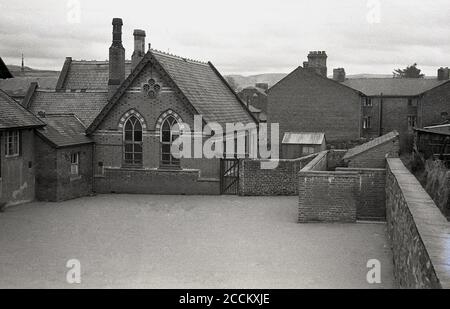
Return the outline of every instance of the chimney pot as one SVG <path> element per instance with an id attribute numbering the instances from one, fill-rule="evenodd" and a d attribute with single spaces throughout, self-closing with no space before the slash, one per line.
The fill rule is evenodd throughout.
<path id="1" fill-rule="evenodd" d="M 450 69 L 448 67 L 444 68 L 442 67 L 438 69 L 438 80 L 441 81 L 449 80 L 450 78 Z"/>
<path id="2" fill-rule="evenodd" d="M 333 80 L 340 82 L 344 82 L 346 78 L 346 73 L 344 68 L 337 68 L 333 70 Z"/>
<path id="3" fill-rule="evenodd" d="M 134 51 L 132 57 L 132 69 L 134 69 L 144 56 L 145 54 L 145 40 L 146 34 L 144 30 L 136 29 L 135 29 L 133 33 L 134 37 Z"/>

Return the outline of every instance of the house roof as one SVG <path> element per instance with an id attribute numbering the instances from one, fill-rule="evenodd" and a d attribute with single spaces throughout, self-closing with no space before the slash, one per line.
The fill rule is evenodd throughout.
<path id="1" fill-rule="evenodd" d="M 108 97 L 108 93 L 106 92 L 95 91 L 89 92 L 61 92 L 37 89 L 30 96 L 30 102 L 23 102 L 31 112 L 36 115 L 40 112 L 44 112 L 47 114 L 75 114 L 87 128 L 93 121 L 107 103 Z"/>
<path id="2" fill-rule="evenodd" d="M 374 139 L 364 144 L 355 147 L 351 149 L 345 154 L 343 158 L 344 160 L 349 159 L 353 157 L 371 149 L 382 144 L 389 142 L 399 137 L 399 133 L 397 131 L 393 131 L 380 137 Z"/>
<path id="3" fill-rule="evenodd" d="M 45 117 L 39 118 L 48 125 L 45 127 L 37 130 L 38 135 L 40 136 L 54 147 L 56 148 L 93 143 L 93 141 L 85 135 L 86 128 L 75 115 L 67 114 L 60 114 L 50 115 L 46 114 Z"/>
<path id="4" fill-rule="evenodd" d="M 100 90 L 108 90 L 109 70 L 109 61 L 96 61 L 74 60 L 70 58 L 66 58 L 63 69 L 60 74 L 57 84 L 58 90 L 70 90 L 74 89 L 77 90 L 81 89 Z M 127 60 L 125 63 L 125 73 L 127 77 L 131 72 L 131 61 Z"/>
<path id="5" fill-rule="evenodd" d="M 250 86 L 246 87 L 242 90 L 253 90 L 264 96 L 267 96 L 267 94 L 264 90 L 264 89 L 254 86 Z"/>
<path id="6" fill-rule="evenodd" d="M 44 126 L 45 124 L 10 97 L 4 91 L 0 90 L 0 130 L 18 128 L 28 128 Z"/>
<path id="7" fill-rule="evenodd" d="M 167 77 L 174 85 L 176 89 L 182 96 L 194 109 L 198 114 L 202 115 L 205 122 L 217 122 L 222 124 L 233 122 L 252 123 L 256 122 L 255 118 L 216 69 L 210 62 L 206 63 L 192 60 L 154 50 L 149 50 L 144 57 L 117 90 L 95 119 L 88 129 L 88 133 L 92 133 L 112 108 L 119 100 L 128 88 L 148 63 L 159 66 Z"/>
<path id="8" fill-rule="evenodd" d="M 406 78 L 361 78 L 359 79 L 348 79 L 341 83 L 361 92 L 368 96 L 380 96 L 381 94 L 384 96 L 416 96 L 450 81 L 440 81 L 436 79 L 428 79 L 420 78 L 422 79 Z"/>
<path id="9" fill-rule="evenodd" d="M 3 61 L 1 57 L 0 58 L 0 79 L 4 79 L 13 78 L 13 76 L 9 70 L 8 68 Z"/>
<path id="10" fill-rule="evenodd" d="M 17 76 L 10 79 L 0 80 L 0 88 L 13 97 L 24 97 L 31 83 L 36 82 L 38 83 L 40 88 L 45 89 L 55 89 L 56 84 L 57 80 L 55 77 L 27 77 Z"/>
<path id="11" fill-rule="evenodd" d="M 152 49 L 150 52 L 153 56 L 169 75 L 194 107 L 204 117 L 207 122 L 217 122 L 221 123 L 236 122 L 248 123 L 249 122 L 255 122 L 243 103 L 229 86 L 224 79 L 211 63 L 204 63 L 166 54 Z"/>
<path id="12" fill-rule="evenodd" d="M 305 145 L 321 145 L 323 142 L 325 138 L 325 134 L 321 132 L 287 132 L 286 134 L 285 132 L 283 139 L 282 144 L 293 144 L 297 145 L 301 144 Z"/>

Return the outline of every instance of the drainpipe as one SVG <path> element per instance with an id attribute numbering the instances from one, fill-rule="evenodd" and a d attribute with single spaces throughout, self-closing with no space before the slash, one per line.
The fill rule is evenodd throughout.
<path id="1" fill-rule="evenodd" d="M 383 93 L 381 93 L 380 96 L 379 113 L 379 136 L 382 136 L 382 131 L 383 125 L 382 127 L 383 115 Z"/>

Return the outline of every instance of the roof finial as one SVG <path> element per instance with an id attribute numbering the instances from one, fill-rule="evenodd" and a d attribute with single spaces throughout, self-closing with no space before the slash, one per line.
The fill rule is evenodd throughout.
<path id="1" fill-rule="evenodd" d="M 24 65 L 24 55 L 22 52 L 21 70 L 22 75 L 24 75 L 25 68 Z"/>

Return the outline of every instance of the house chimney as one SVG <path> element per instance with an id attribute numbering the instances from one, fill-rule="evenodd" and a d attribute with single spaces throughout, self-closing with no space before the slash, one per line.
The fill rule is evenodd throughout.
<path id="1" fill-rule="evenodd" d="M 265 91 L 266 91 L 270 88 L 269 87 L 268 83 L 256 83 L 255 86 L 257 88 L 259 88 Z"/>
<path id="2" fill-rule="evenodd" d="M 346 78 L 346 73 L 344 68 L 337 68 L 333 70 L 333 80 L 340 82 L 344 82 Z"/>
<path id="3" fill-rule="evenodd" d="M 133 31 L 134 39 L 134 51 L 132 55 L 132 69 L 134 69 L 144 56 L 145 54 L 145 40 L 146 34 L 144 30 L 137 29 Z"/>
<path id="4" fill-rule="evenodd" d="M 450 78 L 450 70 L 447 66 L 446 68 L 440 67 L 442 68 L 438 69 L 438 80 L 441 81 L 449 80 Z"/>
<path id="5" fill-rule="evenodd" d="M 317 73 L 325 77 L 327 77 L 327 63 L 326 65 L 327 59 L 327 55 L 325 51 L 311 51 L 308 56 L 308 67 Z"/>
<path id="6" fill-rule="evenodd" d="M 109 80 L 108 84 L 110 95 L 112 95 L 125 79 L 125 50 L 122 44 L 122 29 L 123 23 L 121 18 L 114 18 L 112 22 L 113 28 L 113 39 L 111 47 L 109 49 Z"/>

